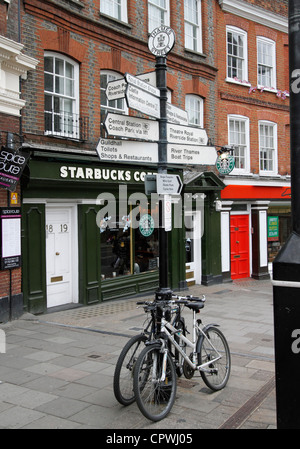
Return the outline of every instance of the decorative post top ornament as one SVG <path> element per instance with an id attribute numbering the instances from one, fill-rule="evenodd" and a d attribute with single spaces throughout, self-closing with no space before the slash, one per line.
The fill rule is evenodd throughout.
<path id="1" fill-rule="evenodd" d="M 173 29 L 166 26 L 162 25 L 154 29 L 149 36 L 148 45 L 150 52 L 156 56 L 166 56 L 172 49 L 175 43 L 175 33 Z"/>

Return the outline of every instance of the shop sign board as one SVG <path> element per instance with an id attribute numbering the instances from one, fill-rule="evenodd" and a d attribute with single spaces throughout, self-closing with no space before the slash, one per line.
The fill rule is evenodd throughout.
<path id="1" fill-rule="evenodd" d="M 177 195 L 175 194 L 180 195 L 183 185 L 183 184 L 179 175 L 163 174 L 157 174 L 156 184 L 157 194 Z"/>
<path id="2" fill-rule="evenodd" d="M 189 124 L 188 115 L 187 111 L 184 110 L 168 102 L 167 103 L 167 118 L 168 122 L 176 124 L 187 125 Z"/>
<path id="3" fill-rule="evenodd" d="M 1 253 L 0 266 L 1 270 L 16 268 L 21 267 L 21 208 L 15 207 L 6 207 L 0 208 L 0 219 L 1 241 Z"/>
<path id="4" fill-rule="evenodd" d="M 155 120 L 143 119 L 135 117 L 120 114 L 108 113 L 104 121 L 104 125 L 108 134 L 118 137 L 132 138 L 135 139 L 158 141 L 159 137 L 159 123 Z"/>
<path id="5" fill-rule="evenodd" d="M 0 151 L 0 187 L 5 188 L 10 191 L 15 191 L 18 182 L 27 163 L 29 156 L 30 155 L 22 152 L 17 152 L 10 148 L 2 147 Z"/>
<path id="6" fill-rule="evenodd" d="M 279 239 L 279 220 L 278 216 L 268 216 L 268 241 L 278 241 Z"/>
<path id="7" fill-rule="evenodd" d="M 96 149 L 100 160 L 105 161 L 127 163 L 135 164 L 136 163 L 141 164 L 158 163 L 158 143 L 144 142 L 143 143 L 136 141 L 108 139 L 100 138 Z"/>
<path id="8" fill-rule="evenodd" d="M 189 145 L 167 144 L 167 161 L 169 164 L 196 165 L 214 165 L 216 161 L 217 155 L 216 148 L 212 146 L 193 146 Z"/>
<path id="9" fill-rule="evenodd" d="M 126 99 L 128 107 L 132 109 L 136 110 L 146 115 L 157 118 L 160 118 L 160 98 L 153 95 L 129 83 L 126 90 Z"/>
<path id="10" fill-rule="evenodd" d="M 205 129 L 195 127 L 178 125 L 174 124 L 169 124 L 168 122 L 167 127 L 167 139 L 169 143 L 181 144 L 190 145 L 207 145 L 208 137 Z"/>

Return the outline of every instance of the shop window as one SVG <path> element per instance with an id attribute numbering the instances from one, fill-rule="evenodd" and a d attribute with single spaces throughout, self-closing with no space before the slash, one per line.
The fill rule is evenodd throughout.
<path id="1" fill-rule="evenodd" d="M 44 103 L 45 133 L 51 135 L 80 139 L 79 96 L 79 68 L 78 64 L 63 55 L 55 54 L 49 52 L 45 54 L 44 63 Z"/>
<path id="2" fill-rule="evenodd" d="M 184 9 L 185 31 L 185 48 L 197 52 L 202 52 L 202 47 L 201 14 L 201 0 L 184 0 Z"/>
<path id="3" fill-rule="evenodd" d="M 137 225 L 132 227 L 131 220 L 133 209 L 131 206 L 128 216 L 118 217 L 109 217 L 102 221 L 100 228 L 101 236 L 101 268 L 102 280 L 127 275 L 133 275 L 158 269 L 159 246 L 158 243 L 158 230 L 156 225 L 158 221 L 158 209 L 148 210 L 140 209 L 135 217 Z"/>
<path id="4" fill-rule="evenodd" d="M 169 0 L 148 0 L 148 30 L 150 34 L 154 29 L 163 25 L 169 26 L 170 21 Z"/>
<path id="5" fill-rule="evenodd" d="M 292 231 L 292 226 L 291 211 L 290 207 L 280 207 L 276 208 L 269 208 L 268 213 L 267 229 L 268 247 L 268 259 L 269 263 L 273 262 L 279 251 L 285 244 Z"/>

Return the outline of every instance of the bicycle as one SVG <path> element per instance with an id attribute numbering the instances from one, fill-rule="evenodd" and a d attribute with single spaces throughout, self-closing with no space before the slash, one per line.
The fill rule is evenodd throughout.
<path id="1" fill-rule="evenodd" d="M 114 373 L 113 387 L 115 397 L 120 404 L 127 406 L 131 404 L 135 401 L 135 397 L 133 389 L 133 377 L 134 369 L 138 356 L 144 348 L 145 343 L 152 340 L 159 331 L 161 318 L 158 313 L 157 305 L 158 305 L 157 301 L 144 301 L 136 303 L 138 306 L 143 305 L 145 312 L 150 314 L 150 317 L 143 332 L 134 336 L 126 343 L 119 356 Z M 184 336 L 186 332 L 185 322 L 184 319 L 181 315 L 181 309 L 179 305 L 174 305 L 172 309 L 170 309 L 168 319 L 177 330 L 181 330 Z M 174 357 L 176 368 L 176 372 L 178 376 L 182 376 L 183 370 L 182 365 L 183 361 L 177 350 L 175 350 Z"/>
<path id="2" fill-rule="evenodd" d="M 188 299 L 180 299 L 176 304 L 182 304 L 193 312 L 193 333 L 191 341 L 165 319 L 165 314 L 171 305 L 172 301 L 167 301 L 160 304 L 162 315 L 160 333 L 153 339 L 146 342 L 145 347 L 137 359 L 134 372 L 133 387 L 137 405 L 145 417 L 153 421 L 158 421 L 166 417 L 171 410 L 174 404 L 177 386 L 177 381 L 174 362 L 169 350 L 168 341 L 174 346 L 184 359 L 183 370 L 185 377 L 192 378 L 195 372 L 199 371 L 204 382 L 211 389 L 216 391 L 225 387 L 229 378 L 231 366 L 230 350 L 226 338 L 215 323 L 203 326 L 200 319 L 196 320 L 196 315 L 204 306 L 204 300 L 193 302 Z M 193 350 L 190 355 L 183 351 L 175 339 L 175 334 L 180 341 Z"/>

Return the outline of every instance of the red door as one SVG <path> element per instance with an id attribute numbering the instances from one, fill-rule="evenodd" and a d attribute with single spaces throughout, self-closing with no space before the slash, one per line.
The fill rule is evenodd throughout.
<path id="1" fill-rule="evenodd" d="M 230 219 L 231 252 L 231 279 L 238 279 L 248 277 L 250 276 L 249 259 L 249 215 L 232 215 Z"/>

